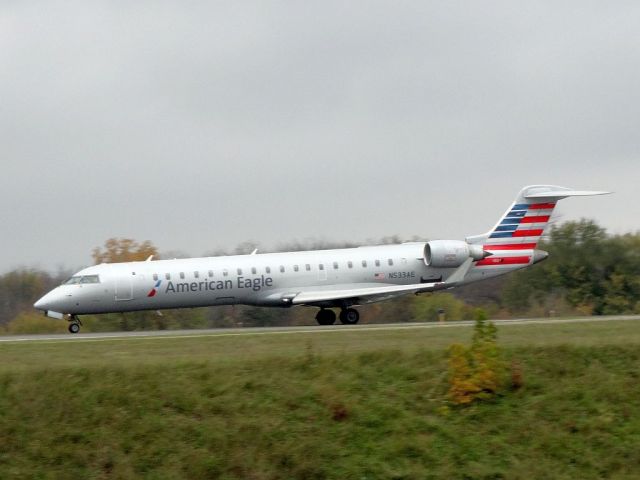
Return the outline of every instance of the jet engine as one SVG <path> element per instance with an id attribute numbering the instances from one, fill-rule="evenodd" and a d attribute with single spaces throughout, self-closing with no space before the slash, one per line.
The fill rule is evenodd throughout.
<path id="1" fill-rule="evenodd" d="M 467 258 L 471 257 L 475 260 L 481 260 L 490 254 L 484 250 L 482 245 L 473 245 L 469 244 L 464 241 L 452 240 L 434 240 L 426 243 L 424 250 L 424 261 L 427 266 L 437 268 L 455 268 L 461 266 Z"/>

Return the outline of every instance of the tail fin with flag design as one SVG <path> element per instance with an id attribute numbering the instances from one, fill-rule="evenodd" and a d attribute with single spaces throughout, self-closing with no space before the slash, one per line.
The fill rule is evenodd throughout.
<path id="1" fill-rule="evenodd" d="M 567 197 L 580 196 L 600 195 L 610 193 L 599 191 L 578 191 L 563 187 L 548 185 L 536 185 L 523 188 L 516 199 L 492 230 L 485 234 L 466 238 L 467 242 L 473 244 L 482 244 L 487 251 L 498 251 L 531 250 L 535 249 L 549 222 L 558 201 Z"/>

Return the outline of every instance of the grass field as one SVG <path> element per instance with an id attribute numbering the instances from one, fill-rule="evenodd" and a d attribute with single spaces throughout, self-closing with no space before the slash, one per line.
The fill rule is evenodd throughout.
<path id="1" fill-rule="evenodd" d="M 465 409 L 446 404 L 446 347 L 452 342 L 469 340 L 470 327 L 281 334 L 84 341 L 0 343 L 0 478 L 316 478 L 364 479 L 485 478 L 640 478 L 640 321 L 613 321 L 598 323 L 550 324 L 499 327 L 499 340 L 509 361 L 516 360 L 522 367 L 525 387 L 515 392 L 506 391 L 494 401 Z"/>

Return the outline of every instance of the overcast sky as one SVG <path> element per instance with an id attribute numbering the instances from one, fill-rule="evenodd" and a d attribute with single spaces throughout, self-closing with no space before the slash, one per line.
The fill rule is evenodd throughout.
<path id="1" fill-rule="evenodd" d="M 402 237 L 457 238 L 488 231 L 524 184 L 551 183 L 582 189 L 615 190 L 615 196 L 563 200 L 560 210 L 562 220 L 592 217 L 614 234 L 640 230 L 640 2 L 634 1 L 512 2 L 374 2 L 241 2 L 100 2 L 96 1 L 0 2 L 0 185 L 1 241 L 0 273 L 19 266 L 51 269 L 89 265 L 91 249 L 113 236 L 153 241 L 161 251 L 179 250 L 196 256 L 252 239 L 271 249 L 281 243 L 308 238 L 356 241 L 396 234 Z"/>

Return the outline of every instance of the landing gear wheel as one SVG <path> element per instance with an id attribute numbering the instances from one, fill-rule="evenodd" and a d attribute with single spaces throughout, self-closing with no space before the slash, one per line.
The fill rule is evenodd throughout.
<path id="1" fill-rule="evenodd" d="M 68 330 L 70 333 L 75 334 L 79 332 L 82 325 L 82 323 L 79 317 L 78 317 L 74 314 L 67 316 L 68 322 L 69 320 Z"/>
<path id="2" fill-rule="evenodd" d="M 340 320 L 342 324 L 349 325 L 353 325 L 358 323 L 359 319 L 359 312 L 355 309 L 349 308 L 347 309 L 343 309 L 340 313 Z"/>
<path id="3" fill-rule="evenodd" d="M 334 311 L 326 309 L 321 309 L 316 316 L 316 320 L 319 325 L 330 325 L 334 324 L 336 319 L 336 315 Z"/>

